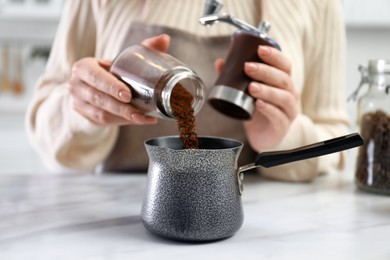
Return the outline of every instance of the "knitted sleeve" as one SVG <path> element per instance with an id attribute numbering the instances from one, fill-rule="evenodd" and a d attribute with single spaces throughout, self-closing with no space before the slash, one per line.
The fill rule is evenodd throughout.
<path id="1" fill-rule="evenodd" d="M 70 75 L 72 64 L 79 59 L 88 56 L 94 56 L 95 50 L 96 28 L 95 20 L 103 3 L 98 1 L 70 0 L 66 1 L 47 65 L 45 71 L 36 84 L 34 94 L 27 111 L 26 120 L 27 133 L 30 141 L 36 149 L 49 169 L 65 171 L 69 170 L 90 171 L 110 152 L 115 141 L 118 130 L 116 127 L 97 127 L 73 110 L 67 88 L 67 81 Z"/>

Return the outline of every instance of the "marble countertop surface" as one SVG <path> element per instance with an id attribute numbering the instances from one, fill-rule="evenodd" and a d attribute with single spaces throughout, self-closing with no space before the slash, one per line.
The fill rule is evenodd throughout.
<path id="1" fill-rule="evenodd" d="M 236 259 L 390 259 L 390 243 L 387 239 L 390 234 L 390 196 L 370 194 L 357 189 L 351 176 L 347 174 L 323 176 L 311 183 L 299 184 L 269 181 L 257 176 L 246 176 L 243 198 L 244 222 L 241 228 L 234 236 L 224 240 L 207 243 L 186 243 L 172 241 L 156 237 L 145 230 L 140 219 L 140 212 L 146 178 L 146 174 L 119 175 L 12 175 L 2 174 L 0 178 L 0 260 L 25 259 L 94 259 Z"/>

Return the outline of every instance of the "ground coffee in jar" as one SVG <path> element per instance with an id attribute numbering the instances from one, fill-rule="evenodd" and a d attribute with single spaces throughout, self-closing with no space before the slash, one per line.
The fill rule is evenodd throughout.
<path id="1" fill-rule="evenodd" d="M 168 119 L 175 119 L 170 100 L 172 96 L 172 91 L 178 84 L 193 96 L 191 104 L 195 114 L 199 112 L 204 103 L 204 83 L 196 73 L 184 63 L 169 54 L 152 49 L 142 45 L 132 45 L 121 52 L 114 60 L 110 68 L 110 72 L 126 84 L 130 88 L 132 95 L 131 104 L 142 112 L 150 116 Z"/>
<path id="2" fill-rule="evenodd" d="M 356 97 L 360 88 L 367 83 L 369 87 L 367 92 L 358 99 L 358 107 L 357 120 L 361 135 L 364 140 L 364 145 L 359 148 L 356 164 L 355 175 L 355 179 L 357 186 L 363 190 L 383 194 L 390 194 L 390 61 L 382 60 L 370 60 L 367 68 L 360 65 L 360 70 L 362 74 L 362 80 L 358 89 L 353 96 Z"/>
<path id="3" fill-rule="evenodd" d="M 148 115 L 166 119 L 173 119 L 177 121 L 180 137 L 182 141 L 184 149 L 198 148 L 198 139 L 195 130 L 195 115 L 203 105 L 204 101 L 204 83 L 196 73 L 186 65 L 174 57 L 166 53 L 155 50 L 142 45 L 133 45 L 122 51 L 114 60 L 110 68 L 110 72 L 130 87 L 132 95 L 131 104 L 142 112 Z"/>
<path id="4" fill-rule="evenodd" d="M 360 148 L 357 159 L 356 180 L 362 187 L 384 191 L 390 191 L 390 116 L 382 111 L 378 110 L 377 111 L 364 114 L 361 120 L 361 134 L 365 142 L 364 146 Z"/>

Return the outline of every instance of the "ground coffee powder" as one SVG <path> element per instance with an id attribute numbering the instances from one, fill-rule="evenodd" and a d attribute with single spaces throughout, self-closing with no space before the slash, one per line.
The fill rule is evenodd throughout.
<path id="1" fill-rule="evenodd" d="M 356 181 L 363 186 L 379 190 L 385 190 L 390 191 L 390 116 L 383 112 L 378 110 L 378 111 L 366 113 L 362 116 L 361 127 L 361 135 L 365 141 L 364 146 L 360 147 L 359 150 L 356 167 Z"/>
<path id="2" fill-rule="evenodd" d="M 181 140 L 183 145 L 183 149 L 194 149 L 198 148 L 198 137 L 195 128 L 195 121 L 194 110 L 191 105 L 193 97 L 184 87 L 179 84 L 173 88 L 171 95 L 170 103 L 173 113 L 176 118 L 180 135 Z"/>

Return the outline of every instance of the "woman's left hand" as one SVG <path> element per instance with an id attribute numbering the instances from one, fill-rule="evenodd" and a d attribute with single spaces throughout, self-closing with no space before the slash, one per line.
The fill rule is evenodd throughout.
<path id="1" fill-rule="evenodd" d="M 249 94 L 255 98 L 255 110 L 250 121 L 245 121 L 244 124 L 248 140 L 254 150 L 259 151 L 273 147 L 279 143 L 287 133 L 291 124 L 298 115 L 298 107 L 299 93 L 295 88 L 291 76 L 291 62 L 282 52 L 274 48 L 266 46 L 259 46 L 257 52 L 260 58 L 265 63 L 249 62 L 245 63 L 245 73 L 254 80 L 248 85 Z M 215 62 L 215 68 L 218 74 L 222 71 L 224 64 L 224 59 L 217 59 Z"/>
<path id="2" fill-rule="evenodd" d="M 291 74 L 291 62 L 282 52 L 274 48 L 266 46 L 259 46 L 258 51 L 258 55 L 264 63 L 247 62 L 244 69 L 246 74 L 254 80 L 248 86 L 249 93 L 255 98 L 255 111 L 250 121 L 244 122 L 248 140 L 253 148 L 258 151 L 272 147 L 278 144 L 288 132 L 290 126 L 298 114 L 298 106 L 299 92 L 295 89 Z"/>
<path id="3" fill-rule="evenodd" d="M 297 116 L 298 112 L 298 107 L 299 93 L 295 88 L 291 76 L 291 64 L 289 59 L 281 52 L 274 48 L 266 46 L 259 46 L 258 51 L 258 55 L 264 63 L 251 62 L 247 62 L 244 69 L 246 74 L 254 80 L 248 86 L 249 93 L 255 98 L 255 111 L 250 121 L 245 121 L 244 124 L 249 142 L 254 149 L 258 151 L 265 149 L 271 148 L 279 143 L 287 133 L 291 124 Z M 223 59 L 218 59 L 215 64 L 217 72 L 221 72 L 224 65 Z"/>

